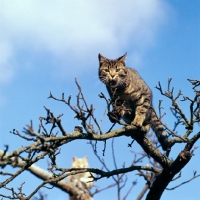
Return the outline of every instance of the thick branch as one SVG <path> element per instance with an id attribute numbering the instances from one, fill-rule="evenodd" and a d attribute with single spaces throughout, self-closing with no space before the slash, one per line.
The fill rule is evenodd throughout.
<path id="1" fill-rule="evenodd" d="M 164 167 L 168 167 L 171 163 L 171 160 L 165 155 L 160 152 L 159 149 L 154 146 L 152 142 L 148 140 L 148 139 L 145 135 L 140 132 L 138 132 L 133 134 L 132 133 L 132 138 L 134 138 L 144 150 L 147 154 L 147 155 L 151 157 L 157 162 L 164 168 Z"/>
<path id="2" fill-rule="evenodd" d="M 64 144 L 76 139 L 84 139 L 93 140 L 104 141 L 111 138 L 115 137 L 124 136 L 122 135 L 130 136 L 136 140 L 141 146 L 149 156 L 150 156 L 159 163 L 162 167 L 168 166 L 171 162 L 171 160 L 166 156 L 159 151 L 147 138 L 143 129 L 139 130 L 138 129 L 137 127 L 129 125 L 130 126 L 123 127 L 119 129 L 115 130 L 112 131 L 105 134 L 100 135 L 94 134 L 85 134 L 78 131 L 71 132 L 73 133 L 71 134 L 66 134 L 65 136 L 49 137 L 43 137 L 44 142 L 47 142 L 60 141 L 57 145 L 57 147 Z M 32 131 L 32 135 L 38 135 L 38 133 Z"/>
<path id="3" fill-rule="evenodd" d="M 164 168 L 162 172 L 159 176 L 157 176 L 147 196 L 146 200 L 150 200 L 154 199 L 155 200 L 159 200 L 162 194 L 166 188 L 168 184 L 172 181 L 174 176 L 184 168 L 185 166 L 190 160 L 192 156 L 192 154 L 190 151 L 195 143 L 200 137 L 200 132 L 198 132 L 186 145 L 184 149 L 178 156 L 174 162 L 168 167 Z"/>

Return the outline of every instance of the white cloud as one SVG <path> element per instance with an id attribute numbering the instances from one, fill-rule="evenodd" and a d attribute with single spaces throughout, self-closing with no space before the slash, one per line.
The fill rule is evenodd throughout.
<path id="1" fill-rule="evenodd" d="M 46 52 L 50 54 L 54 60 L 66 64 L 73 63 L 73 70 L 77 70 L 81 71 L 80 67 L 83 61 L 88 62 L 88 66 L 94 65 L 93 61 L 97 61 L 97 53 L 100 52 L 109 57 L 114 57 L 119 56 L 128 50 L 133 55 L 137 55 L 137 65 L 143 52 L 153 41 L 155 36 L 156 31 L 166 18 L 166 14 L 168 7 L 164 1 L 158 0 L 128 0 L 124 1 L 104 0 L 99 1 L 85 0 L 68 0 L 70 1 L 60 0 L 56 1 L 50 0 L 42 0 L 26 1 L 28 0 L 14 1 L 2 0 L 0 3 L 0 22 L 1 30 L 0 41 L 5 40 L 13 51 L 8 50 L 7 61 L 2 63 L 0 57 L 0 69 L 8 74 L 4 78 L 9 80 L 13 73 L 14 69 L 7 67 L 10 60 L 17 56 L 17 52 L 22 51 Z M 0 81 L 4 79 L 0 76 Z"/>

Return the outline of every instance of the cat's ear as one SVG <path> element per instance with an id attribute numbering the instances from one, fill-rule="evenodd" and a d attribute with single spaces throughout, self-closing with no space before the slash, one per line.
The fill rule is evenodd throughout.
<path id="1" fill-rule="evenodd" d="M 72 158 L 73 162 L 75 162 L 77 158 L 75 157 Z"/>
<path id="2" fill-rule="evenodd" d="M 84 160 L 88 160 L 88 156 L 83 157 L 86 159 Z"/>
<path id="3" fill-rule="evenodd" d="M 117 59 L 117 60 L 121 62 L 125 65 L 125 64 L 127 53 L 125 53 L 125 54 Z"/>
<path id="4" fill-rule="evenodd" d="M 107 59 L 107 58 L 103 56 L 99 53 L 98 56 L 99 62 L 102 63 L 106 61 Z"/>

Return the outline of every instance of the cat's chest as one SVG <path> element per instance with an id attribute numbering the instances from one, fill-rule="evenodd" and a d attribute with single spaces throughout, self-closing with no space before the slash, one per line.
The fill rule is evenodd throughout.
<path id="1" fill-rule="evenodd" d="M 118 106 L 122 105 L 122 103 L 125 107 L 125 108 L 129 109 L 127 108 L 131 108 L 135 106 L 135 102 L 131 96 L 130 94 L 119 92 L 117 92 L 114 96 L 112 100 L 115 101 Z"/>

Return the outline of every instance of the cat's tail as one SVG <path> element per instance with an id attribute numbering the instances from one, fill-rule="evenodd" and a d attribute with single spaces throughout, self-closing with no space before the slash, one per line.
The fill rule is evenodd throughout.
<path id="1" fill-rule="evenodd" d="M 151 117 L 150 124 L 151 122 L 151 127 L 155 133 L 161 145 L 163 150 L 168 150 L 169 147 L 168 140 L 167 136 L 165 132 L 161 121 L 158 117 L 153 107 L 150 107 L 151 111 Z"/>

